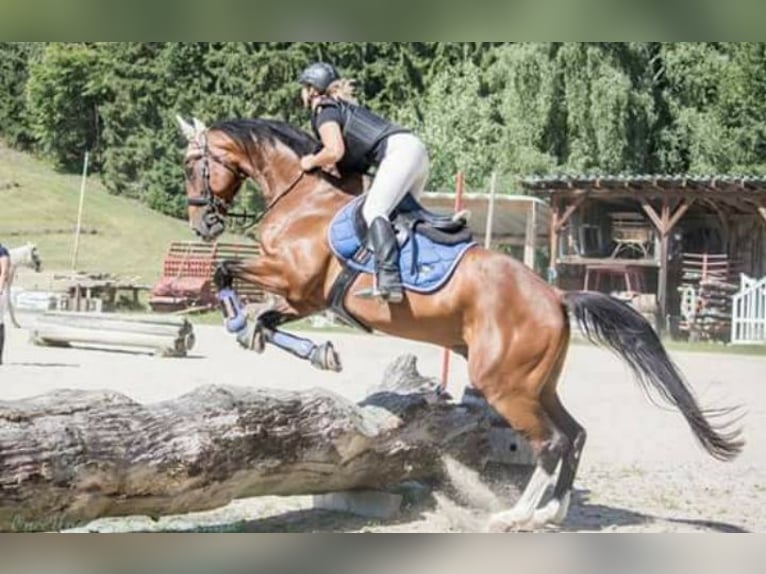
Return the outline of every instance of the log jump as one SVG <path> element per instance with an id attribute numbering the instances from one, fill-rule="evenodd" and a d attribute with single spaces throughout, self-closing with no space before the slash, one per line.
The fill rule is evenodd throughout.
<path id="1" fill-rule="evenodd" d="M 77 526 L 99 517 L 134 515 L 160 516 L 217 508 L 237 498 L 265 495 L 319 494 L 362 489 L 385 491 L 404 481 L 445 481 L 445 455 L 480 473 L 496 457 L 492 451 L 493 415 L 485 406 L 451 401 L 425 385 L 423 378 L 404 378 L 405 388 L 376 388 L 358 404 L 323 389 L 298 392 L 231 387 L 206 386 L 173 400 L 144 405 L 116 392 L 63 390 L 23 400 L 0 402 L 0 530 L 43 529 Z"/>
<path id="2" fill-rule="evenodd" d="M 158 356 L 175 357 L 183 357 L 193 348 L 195 341 L 192 324 L 186 318 L 162 316 L 102 313 L 46 312 L 39 316 L 30 331 L 30 338 L 33 343 L 40 345 L 65 347 L 77 344 L 127 348 L 152 351 Z"/>

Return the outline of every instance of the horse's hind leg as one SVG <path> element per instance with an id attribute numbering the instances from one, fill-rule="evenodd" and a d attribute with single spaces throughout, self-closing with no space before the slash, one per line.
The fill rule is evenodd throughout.
<path id="1" fill-rule="evenodd" d="M 493 349 L 472 349 L 469 355 L 469 368 L 473 383 L 497 412 L 504 417 L 512 428 L 523 435 L 529 442 L 537 456 L 537 463 L 532 476 L 518 501 L 511 510 L 495 514 L 491 517 L 489 528 L 494 531 L 506 531 L 539 527 L 543 525 L 536 513 L 549 487 L 553 485 L 554 477 L 566 439 L 564 434 L 556 428 L 540 400 L 542 390 L 551 378 L 558 375 L 560 364 L 561 335 L 554 330 L 548 337 L 540 337 L 538 333 L 534 340 L 517 340 L 511 349 L 497 349 L 497 356 L 492 359 Z M 490 336 L 489 340 L 499 340 Z"/>
<path id="2" fill-rule="evenodd" d="M 542 389 L 540 396 L 541 404 L 553 426 L 559 433 L 556 438 L 556 450 L 560 457 L 560 468 L 551 499 L 543 506 L 535 511 L 534 522 L 538 524 L 552 523 L 561 524 L 566 517 L 571 501 L 571 492 L 586 437 L 585 429 L 572 417 L 561 402 L 556 389 L 567 353 L 569 338 L 568 330 L 560 342 L 556 363 Z"/>
<path id="3" fill-rule="evenodd" d="M 553 492 L 552 499 L 535 513 L 535 522 L 551 522 L 559 524 L 563 522 L 568 511 L 571 499 L 571 492 L 586 438 L 586 431 L 569 413 L 562 404 L 555 390 L 555 381 L 552 381 L 552 388 L 543 390 L 542 401 L 546 412 L 555 426 L 563 433 L 564 437 L 560 444 L 561 450 L 561 468 Z"/>

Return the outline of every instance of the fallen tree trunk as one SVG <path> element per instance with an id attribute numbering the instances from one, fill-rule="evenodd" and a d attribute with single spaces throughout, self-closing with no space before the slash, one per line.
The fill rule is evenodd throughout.
<path id="1" fill-rule="evenodd" d="M 300 392 L 207 386 L 173 400 L 144 406 L 118 393 L 65 390 L 15 402 L 0 402 L 0 530 L 47 529 L 78 524 L 99 517 L 142 514 L 156 516 L 216 508 L 240 497 L 321 493 L 355 489 L 386 489 L 404 480 L 419 479 L 439 480 L 443 474 L 442 455 L 447 454 L 477 470 L 487 461 L 492 417 L 486 409 L 439 400 L 420 385 L 417 392 L 398 394 L 388 390 L 374 393 L 358 405 L 324 389 Z"/>

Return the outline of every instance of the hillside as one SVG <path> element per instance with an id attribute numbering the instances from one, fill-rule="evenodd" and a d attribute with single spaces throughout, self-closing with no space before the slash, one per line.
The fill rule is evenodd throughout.
<path id="1" fill-rule="evenodd" d="M 45 162 L 28 154 L 21 153 L 0 145 L 0 242 L 9 246 L 21 245 L 28 240 L 37 244 L 47 272 L 70 271 L 81 179 L 79 175 L 67 175 L 56 172 Z M 128 278 L 138 277 L 140 282 L 151 284 L 158 279 L 161 273 L 163 257 L 169 242 L 176 240 L 193 240 L 194 236 L 186 222 L 168 217 L 153 211 L 138 202 L 109 194 L 100 183 L 98 176 L 91 176 L 87 182 L 82 224 L 85 231 L 81 236 L 76 269 L 89 272 L 108 272 Z M 241 240 L 241 236 L 227 238 Z M 27 281 L 34 278 L 26 276 Z"/>

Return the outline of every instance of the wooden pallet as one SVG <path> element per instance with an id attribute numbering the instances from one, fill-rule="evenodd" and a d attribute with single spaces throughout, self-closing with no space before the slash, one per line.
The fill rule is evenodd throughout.
<path id="1" fill-rule="evenodd" d="M 681 319 L 678 329 L 688 333 L 690 340 L 713 340 L 728 341 L 731 330 L 732 314 L 732 297 L 738 287 L 730 281 L 735 267 L 727 254 L 691 253 L 683 253 L 682 282 L 678 289 L 681 294 Z"/>
<path id="2" fill-rule="evenodd" d="M 213 276 L 216 266 L 220 263 L 227 260 L 241 261 L 256 257 L 260 254 L 259 246 L 252 244 L 221 242 L 212 243 L 198 242 L 174 242 L 170 244 L 163 263 L 163 276 L 154 288 L 150 304 L 155 311 L 171 311 L 194 307 L 211 307 L 216 304 L 213 283 Z M 252 303 L 263 301 L 265 295 L 263 291 L 254 285 L 235 278 L 234 287 L 245 302 Z"/>

